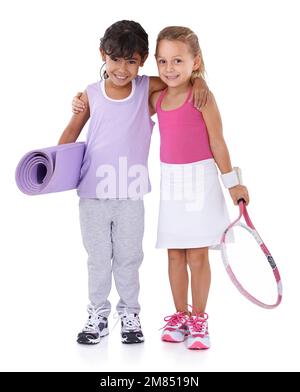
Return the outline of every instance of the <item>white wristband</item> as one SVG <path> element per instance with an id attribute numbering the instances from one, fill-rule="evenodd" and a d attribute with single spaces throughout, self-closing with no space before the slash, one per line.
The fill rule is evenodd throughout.
<path id="1" fill-rule="evenodd" d="M 234 167 L 232 171 L 221 175 L 221 177 L 223 184 L 225 188 L 230 188 L 241 184 L 241 172 L 240 168 L 236 167 Z"/>

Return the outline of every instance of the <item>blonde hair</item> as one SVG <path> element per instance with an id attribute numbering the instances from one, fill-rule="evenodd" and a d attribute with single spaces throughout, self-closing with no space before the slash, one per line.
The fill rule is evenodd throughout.
<path id="1" fill-rule="evenodd" d="M 178 40 L 187 44 L 188 45 L 193 56 L 199 56 L 201 60 L 200 67 L 196 70 L 192 72 L 191 80 L 192 80 L 198 77 L 205 79 L 205 68 L 201 49 L 199 43 L 197 35 L 190 29 L 186 27 L 178 26 L 169 26 L 160 31 L 157 38 L 156 45 L 156 55 L 157 51 L 158 45 L 161 40 Z"/>

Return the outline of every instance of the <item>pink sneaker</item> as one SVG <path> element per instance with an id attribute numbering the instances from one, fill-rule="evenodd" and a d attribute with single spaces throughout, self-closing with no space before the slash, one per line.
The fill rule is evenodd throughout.
<path id="1" fill-rule="evenodd" d="M 186 336 L 187 336 L 188 330 L 186 324 L 187 323 L 189 318 L 188 317 L 184 312 L 178 312 L 170 316 L 166 316 L 164 319 L 167 323 L 163 328 L 161 339 L 164 341 L 169 342 L 180 342 L 184 341 Z"/>
<path id="2" fill-rule="evenodd" d="M 210 340 L 209 336 L 207 318 L 208 320 L 208 313 L 199 313 L 201 314 L 191 315 L 187 323 L 188 330 L 187 343 L 187 349 L 193 349 L 197 350 L 206 349 L 210 348 Z"/>

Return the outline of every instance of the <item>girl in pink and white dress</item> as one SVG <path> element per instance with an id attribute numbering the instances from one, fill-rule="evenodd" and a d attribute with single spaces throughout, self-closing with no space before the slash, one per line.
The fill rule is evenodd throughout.
<path id="1" fill-rule="evenodd" d="M 157 112 L 161 138 L 160 156 L 161 160 L 161 195 L 157 239 L 157 248 L 168 248 L 169 270 L 169 277 L 176 313 L 165 318 L 166 323 L 162 333 L 162 340 L 170 342 L 181 342 L 186 340 L 188 349 L 205 349 L 210 347 L 206 309 L 211 277 L 208 256 L 208 248 L 217 249 L 223 231 L 229 223 L 229 217 L 223 193 L 219 181 L 217 167 L 219 168 L 224 186 L 228 189 L 235 205 L 243 197 L 248 205 L 249 201 L 247 188 L 239 183 L 237 174 L 232 167 L 228 150 L 223 136 L 221 119 L 217 105 L 213 95 L 201 112 L 195 108 L 190 100 L 191 88 L 191 80 L 200 75 L 204 77 L 204 64 L 197 36 L 189 28 L 174 26 L 163 29 L 158 36 L 155 54 L 160 78 L 168 86 L 164 91 L 155 93 L 151 97 L 152 112 Z M 188 265 L 191 273 L 192 308 L 188 309 Z"/>

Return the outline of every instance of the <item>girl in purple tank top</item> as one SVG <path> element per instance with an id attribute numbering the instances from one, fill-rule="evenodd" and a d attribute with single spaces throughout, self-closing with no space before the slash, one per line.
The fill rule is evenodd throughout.
<path id="1" fill-rule="evenodd" d="M 189 101 L 191 81 L 197 75 L 204 77 L 204 64 L 197 37 L 189 28 L 173 26 L 166 28 L 160 32 L 157 39 L 156 58 L 160 77 L 168 87 L 162 92 L 154 93 L 151 98 L 152 109 L 157 111 L 161 140 L 161 196 L 157 238 L 157 248 L 168 248 L 169 268 L 169 276 L 176 312 L 172 315 L 165 318 L 166 324 L 163 329 L 162 340 L 168 342 L 185 342 L 189 349 L 206 349 L 210 347 L 207 319 L 206 306 L 210 284 L 210 269 L 208 257 L 208 248 L 217 249 L 222 233 L 230 222 L 216 167 L 219 168 L 224 185 L 228 188 L 235 205 L 243 197 L 248 205 L 249 200 L 247 188 L 239 184 L 236 173 L 232 168 L 229 153 L 223 137 L 221 118 L 213 95 L 201 112 L 197 111 Z M 192 307 L 188 307 L 188 267 L 189 266 L 191 278 Z"/>
<path id="2" fill-rule="evenodd" d="M 139 286 L 139 267 L 143 259 L 142 243 L 144 230 L 144 214 L 143 195 L 150 191 L 147 163 L 153 124 L 148 104 L 149 97 L 155 92 L 163 89 L 167 86 L 157 77 L 138 76 L 138 72 L 148 57 L 148 35 L 137 22 L 123 20 L 115 23 L 107 29 L 100 43 L 100 54 L 107 67 L 101 81 L 88 85 L 81 98 L 85 107 L 72 117 L 60 139 L 58 144 L 75 142 L 87 121 L 90 120 L 84 157 L 78 189 L 81 231 L 84 245 L 88 254 L 88 286 L 90 303 L 88 307 L 89 318 L 77 338 L 77 342 L 83 344 L 94 344 L 99 342 L 100 338 L 108 334 L 108 317 L 112 308 L 108 298 L 110 292 L 113 274 L 120 300 L 117 305 L 117 311 L 121 320 L 121 342 L 126 343 L 140 343 L 144 341 L 138 314 L 141 309 L 138 302 Z M 198 89 L 207 91 L 205 82 L 199 77 Z M 196 105 L 201 106 L 201 99 L 196 99 Z"/>

